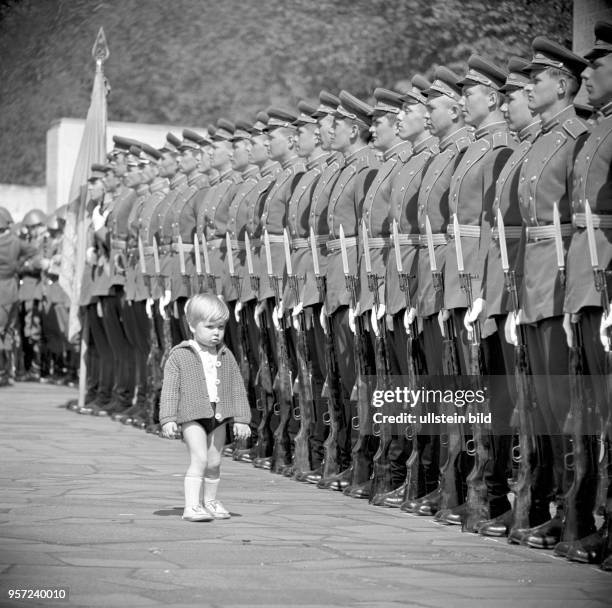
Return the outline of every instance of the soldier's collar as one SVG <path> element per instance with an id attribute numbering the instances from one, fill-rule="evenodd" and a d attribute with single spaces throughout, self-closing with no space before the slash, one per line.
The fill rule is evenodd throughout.
<path id="1" fill-rule="evenodd" d="M 610 101 L 599 109 L 600 110 L 596 113 L 599 115 L 600 113 L 603 118 L 610 116 L 612 113 L 612 101 Z"/>
<path id="2" fill-rule="evenodd" d="M 220 181 L 224 181 L 228 179 L 232 176 L 234 170 L 230 169 L 219 175 Z"/>
<path id="3" fill-rule="evenodd" d="M 296 155 L 282 162 L 281 165 L 282 169 L 287 169 L 295 165 L 299 162 L 300 162 L 300 158 Z"/>
<path id="4" fill-rule="evenodd" d="M 259 170 L 257 166 L 249 166 L 242 174 L 242 176 L 244 180 L 258 176 Z"/>
<path id="5" fill-rule="evenodd" d="M 307 172 L 317 167 L 319 167 L 326 163 L 330 153 L 322 151 L 315 157 L 308 160 L 305 165 Z"/>
<path id="6" fill-rule="evenodd" d="M 427 149 L 431 149 L 436 146 L 437 140 L 434 136 L 431 135 L 419 143 L 414 146 L 413 153 L 415 155 L 419 154 Z"/>
<path id="7" fill-rule="evenodd" d="M 496 121 L 478 129 L 474 133 L 475 139 L 479 139 L 483 137 L 494 133 L 498 131 L 504 131 L 508 130 L 507 123 L 504 121 Z"/>
<path id="8" fill-rule="evenodd" d="M 536 120 L 524 128 L 518 133 L 518 137 L 521 142 L 527 140 L 534 140 L 541 128 L 541 122 L 538 118 Z"/>
<path id="9" fill-rule="evenodd" d="M 278 162 L 273 161 L 263 167 L 260 171 L 262 177 L 266 177 L 274 174 L 280 172 L 281 168 Z"/>
<path id="10" fill-rule="evenodd" d="M 397 156 L 401 152 L 406 149 L 410 148 L 411 146 L 410 142 L 403 141 L 399 141 L 399 142 L 395 144 L 388 149 L 384 151 L 383 156 L 383 161 L 389 160 Z"/>
<path id="11" fill-rule="evenodd" d="M 458 129 L 454 132 L 441 140 L 440 139 L 439 146 L 441 152 L 446 149 L 458 140 L 464 138 L 471 139 L 471 133 L 468 127 L 465 126 Z"/>
<path id="12" fill-rule="evenodd" d="M 170 189 L 175 189 L 184 184 L 187 183 L 187 177 L 182 173 L 177 173 L 170 181 Z"/>
<path id="13" fill-rule="evenodd" d="M 568 119 L 576 116 L 575 111 L 573 105 L 569 105 L 552 117 L 545 123 L 543 122 L 541 126 L 542 133 L 547 133 L 553 129 L 556 126 Z"/>
<path id="14" fill-rule="evenodd" d="M 147 195 L 150 191 L 149 186 L 149 184 L 141 184 L 137 187 L 136 192 L 139 197 Z"/>
<path id="15" fill-rule="evenodd" d="M 202 175 L 202 174 L 197 171 L 195 171 L 187 177 L 187 182 L 189 186 L 195 186 L 198 181 Z"/>
<path id="16" fill-rule="evenodd" d="M 168 181 L 164 178 L 157 176 L 149 186 L 151 193 L 162 191 L 168 189 Z"/>
<path id="17" fill-rule="evenodd" d="M 355 160 L 363 153 L 363 151 L 368 149 L 368 145 L 364 145 L 364 146 L 353 152 L 347 156 L 345 158 L 345 164 L 349 164 Z"/>

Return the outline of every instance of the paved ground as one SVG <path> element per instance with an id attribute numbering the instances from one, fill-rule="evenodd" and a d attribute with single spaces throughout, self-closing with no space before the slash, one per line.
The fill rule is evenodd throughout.
<path id="1" fill-rule="evenodd" d="M 1 390 L 0 499 L 0 606 L 66 605 L 96 607 L 196 606 L 200 607 L 301 606 L 402 607 L 545 606 L 610 606 L 612 575 L 552 557 L 551 553 L 510 546 L 503 541 L 485 539 L 393 510 L 374 507 L 338 493 L 323 491 L 224 458 L 220 496 L 233 514 L 232 520 L 198 524 L 182 522 L 182 479 L 186 464 L 185 448 L 179 441 L 165 441 L 109 420 L 75 414 L 59 407 L 75 391 L 40 385 L 23 385 Z M 8 588 L 37 588 L 69 586 L 70 602 L 7 600 Z"/>

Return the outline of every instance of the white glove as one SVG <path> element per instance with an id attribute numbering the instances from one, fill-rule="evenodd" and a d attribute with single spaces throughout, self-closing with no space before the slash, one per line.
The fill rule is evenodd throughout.
<path id="1" fill-rule="evenodd" d="M 97 231 L 104 227 L 110 209 L 109 209 L 102 213 L 100 211 L 100 205 L 97 205 L 94 209 L 92 213 L 92 223 L 94 231 L 98 232 Z"/>
<path id="2" fill-rule="evenodd" d="M 153 318 L 153 308 L 154 302 L 153 298 L 147 298 L 146 300 L 145 307 L 146 313 L 148 318 L 151 319 Z"/>
<path id="3" fill-rule="evenodd" d="M 449 320 L 450 314 L 449 310 L 445 309 L 441 309 L 438 314 L 438 322 L 440 329 L 442 337 L 446 337 L 445 326 L 445 322 Z"/>
<path id="4" fill-rule="evenodd" d="M 280 331 L 280 323 L 281 313 L 282 301 L 278 306 L 276 305 L 274 306 L 272 314 L 272 319 L 274 326 L 277 331 Z"/>
<path id="5" fill-rule="evenodd" d="M 611 301 L 607 315 L 605 311 L 602 315 L 600 326 L 600 340 L 606 352 L 609 352 L 611 347 L 610 341 L 607 330 L 612 324 L 612 303 Z"/>
<path id="6" fill-rule="evenodd" d="M 349 307 L 349 312 L 348 319 L 349 327 L 352 333 L 356 334 L 355 316 L 356 314 L 355 310 L 351 307 Z"/>
<path id="7" fill-rule="evenodd" d="M 371 311 L 371 325 L 373 330 L 376 337 L 380 337 L 380 330 L 378 321 L 384 317 L 386 310 L 385 304 L 380 304 L 378 308 L 373 308 Z"/>
<path id="8" fill-rule="evenodd" d="M 96 303 L 96 311 L 98 318 L 102 318 L 103 316 L 103 312 L 101 300 Z"/>
<path id="9" fill-rule="evenodd" d="M 473 331 L 473 325 L 478 319 L 482 320 L 486 313 L 486 304 L 485 300 L 481 298 L 477 298 L 473 303 L 472 307 L 468 309 L 465 315 L 464 320 L 464 326 L 468 333 L 468 339 L 471 339 Z"/>
<path id="10" fill-rule="evenodd" d="M 517 312 L 510 312 L 507 317 L 504 329 L 506 341 L 510 344 L 517 346 L 518 342 L 517 333 L 517 325 L 521 323 L 522 315 L 522 310 L 519 309 Z"/>
<path id="11" fill-rule="evenodd" d="M 319 319 L 320 320 L 320 324 L 322 328 L 325 335 L 328 335 L 329 329 L 327 313 L 326 308 L 324 303 L 321 308 Z"/>
<path id="12" fill-rule="evenodd" d="M 298 317 L 303 310 L 303 306 L 302 302 L 299 302 L 292 310 L 291 314 L 292 318 L 292 324 L 295 330 L 298 331 L 299 329 L 299 321 Z"/>
<path id="13" fill-rule="evenodd" d="M 260 318 L 262 314 L 264 311 L 264 306 L 265 306 L 263 302 L 258 302 L 254 310 L 254 321 L 258 329 L 261 329 L 261 323 Z"/>
<path id="14" fill-rule="evenodd" d="M 170 302 L 171 298 L 171 290 L 165 290 L 163 295 L 159 301 L 159 310 L 160 314 L 165 321 L 168 317 L 167 314 L 166 309 Z"/>
<path id="15" fill-rule="evenodd" d="M 563 326 L 566 336 L 567 347 L 571 349 L 574 345 L 574 336 L 571 319 L 571 313 L 564 313 Z"/>
<path id="16" fill-rule="evenodd" d="M 412 325 L 416 317 L 416 308 L 412 307 L 410 309 L 406 309 L 404 313 L 404 317 L 403 321 L 405 330 L 408 335 L 411 335 L 412 331 Z"/>
<path id="17" fill-rule="evenodd" d="M 234 316 L 237 323 L 240 323 L 240 312 L 242 309 L 242 304 L 240 300 L 239 299 L 236 303 L 234 310 Z"/>
<path id="18" fill-rule="evenodd" d="M 88 247 L 86 251 L 86 259 L 87 263 L 93 266 L 96 265 L 97 261 L 97 255 L 94 247 Z"/>

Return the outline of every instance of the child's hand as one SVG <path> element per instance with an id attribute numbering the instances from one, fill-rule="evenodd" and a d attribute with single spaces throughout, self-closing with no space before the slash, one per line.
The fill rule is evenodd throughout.
<path id="1" fill-rule="evenodd" d="M 243 423 L 235 422 L 233 426 L 233 430 L 234 436 L 238 439 L 246 439 L 251 436 L 251 430 L 248 424 Z"/>
<path id="2" fill-rule="evenodd" d="M 162 426 L 162 431 L 161 433 L 163 438 L 174 439 L 178 432 L 178 428 L 177 423 L 173 421 L 169 421 Z"/>

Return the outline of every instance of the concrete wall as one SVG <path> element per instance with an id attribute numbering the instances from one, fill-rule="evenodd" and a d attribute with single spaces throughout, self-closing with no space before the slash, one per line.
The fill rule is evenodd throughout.
<path id="1" fill-rule="evenodd" d="M 612 22 L 612 0 L 574 0 L 573 9 L 573 51 L 581 56 L 593 46 L 594 40 L 594 35 L 593 28 L 596 21 L 607 21 Z"/>
<path id="2" fill-rule="evenodd" d="M 7 208 L 10 212 L 15 222 L 21 221 L 26 212 L 32 209 L 37 208 L 44 211 L 47 210 L 47 192 L 45 187 L 35 187 L 7 184 L 0 184 L 0 206 Z"/>

